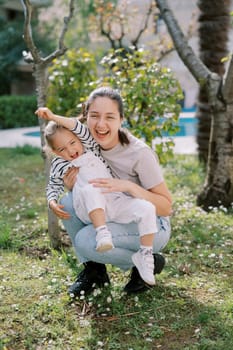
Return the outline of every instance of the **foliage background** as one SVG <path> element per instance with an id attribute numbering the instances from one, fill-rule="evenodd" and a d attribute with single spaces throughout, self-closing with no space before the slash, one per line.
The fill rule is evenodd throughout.
<path id="1" fill-rule="evenodd" d="M 0 14 L 0 82 L 1 80 L 0 89 L 0 95 L 5 95 L 10 94 L 11 86 L 11 82 L 18 77 L 17 65 L 22 58 L 23 60 L 23 51 L 27 50 L 26 46 L 22 37 L 24 22 L 24 18 L 23 14 L 16 19 L 9 21 Z M 55 46 L 55 42 L 53 38 L 52 39 L 53 33 L 48 29 L 47 24 L 39 28 L 38 21 L 35 17 L 32 21 L 32 27 L 35 28 L 34 33 L 35 42 L 43 53 L 45 55 L 52 50 Z M 0 0 L 1 4 L 5 0 Z"/>
<path id="2" fill-rule="evenodd" d="M 27 127 L 34 126 L 38 125 L 38 122 L 34 112 L 36 111 L 37 105 L 36 96 L 32 96 L 28 95 L 24 96 L 8 95 L 0 96 L 0 129 L 4 129 L 22 127 Z"/>

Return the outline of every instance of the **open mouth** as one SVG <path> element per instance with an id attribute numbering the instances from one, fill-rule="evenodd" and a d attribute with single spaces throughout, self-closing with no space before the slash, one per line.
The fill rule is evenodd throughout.
<path id="1" fill-rule="evenodd" d="M 79 153 L 77 151 L 75 154 L 70 157 L 73 159 L 75 159 L 79 157 Z"/>
<path id="2" fill-rule="evenodd" d="M 103 131 L 105 132 L 101 131 L 97 131 L 96 129 L 96 135 L 97 133 L 98 137 L 103 137 L 109 134 L 109 131 Z"/>

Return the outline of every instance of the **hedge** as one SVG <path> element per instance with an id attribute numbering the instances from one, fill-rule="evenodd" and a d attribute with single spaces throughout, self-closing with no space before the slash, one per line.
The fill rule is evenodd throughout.
<path id="1" fill-rule="evenodd" d="M 37 107 L 36 96 L 26 95 L 28 96 L 21 96 L 11 95 L 7 96 L 3 95 L 5 96 L 0 96 L 0 129 L 14 128 L 23 127 L 37 126 L 38 122 L 37 118 L 34 113 Z"/>

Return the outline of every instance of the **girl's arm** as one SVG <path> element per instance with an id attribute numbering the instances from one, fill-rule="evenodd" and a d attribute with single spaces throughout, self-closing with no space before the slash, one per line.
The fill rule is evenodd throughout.
<path id="1" fill-rule="evenodd" d="M 49 108 L 45 107 L 41 107 L 37 109 L 35 113 L 37 116 L 46 120 L 53 121 L 62 126 L 68 129 L 74 129 L 76 125 L 76 119 L 72 118 L 70 118 L 54 114 Z"/>
<path id="2" fill-rule="evenodd" d="M 35 113 L 36 114 L 41 118 L 51 121 L 51 120 L 60 125 L 70 130 L 76 135 L 77 135 L 80 140 L 83 144 L 86 149 L 97 152 L 98 156 L 100 156 L 99 147 L 98 145 L 91 135 L 89 130 L 86 125 L 82 124 L 77 118 L 70 118 L 54 114 L 49 108 L 45 107 L 39 107 Z"/>

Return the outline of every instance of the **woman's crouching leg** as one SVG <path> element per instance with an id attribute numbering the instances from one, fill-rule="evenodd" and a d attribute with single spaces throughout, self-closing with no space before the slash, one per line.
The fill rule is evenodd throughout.
<path id="1" fill-rule="evenodd" d="M 113 241 L 115 248 L 109 251 L 102 253 L 96 252 L 96 233 L 94 227 L 91 225 L 86 226 L 78 232 L 75 238 L 75 246 L 77 250 L 77 254 L 80 258 L 80 262 L 93 261 L 104 264 L 111 264 L 125 270 L 130 269 L 133 265 L 131 257 L 140 247 L 140 236 L 139 236 L 137 224 L 133 223 L 129 224 L 117 224 L 111 222 L 107 224 L 112 234 Z M 158 218 L 157 221 L 159 232 L 155 234 L 154 245 L 154 252 L 156 253 L 162 250 L 168 242 L 170 237 L 170 225 L 168 220 Z"/>

